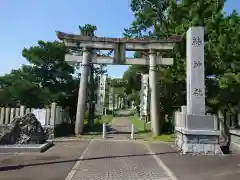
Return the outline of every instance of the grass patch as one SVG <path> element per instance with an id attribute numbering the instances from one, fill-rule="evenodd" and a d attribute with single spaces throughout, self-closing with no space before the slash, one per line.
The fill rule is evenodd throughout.
<path id="1" fill-rule="evenodd" d="M 144 140 L 149 141 L 155 141 L 170 142 L 174 142 L 175 140 L 175 134 L 164 134 L 157 136 L 153 136 L 151 132 L 147 133 L 145 133 L 141 134 L 141 136 Z"/>
<path id="2" fill-rule="evenodd" d="M 96 116 L 94 120 L 94 125 L 106 123 L 107 124 L 111 122 L 113 118 L 113 116 L 112 115 L 109 115 L 105 116 Z M 88 119 L 85 119 L 84 121 L 84 125 L 86 125 L 87 127 L 88 123 Z"/>
<path id="3" fill-rule="evenodd" d="M 146 128 L 145 130 L 145 124 L 147 124 L 143 121 L 141 119 L 140 121 L 138 117 L 134 116 L 130 116 L 129 118 L 130 122 L 134 125 L 135 130 L 137 133 L 144 132 L 145 132 Z"/>
<path id="4" fill-rule="evenodd" d="M 94 138 L 96 136 L 94 135 L 81 135 L 77 136 L 77 139 L 84 140 L 89 140 Z"/>
<path id="5" fill-rule="evenodd" d="M 154 136 L 150 139 L 157 141 L 170 142 L 174 142 L 175 140 L 175 134 L 163 134 L 159 136 Z"/>
<path id="6" fill-rule="evenodd" d="M 115 112 L 114 116 L 117 117 L 127 117 L 134 116 L 134 114 L 132 112 L 125 109 L 121 109 L 116 111 Z"/>
<path id="7" fill-rule="evenodd" d="M 170 142 L 174 142 L 175 140 L 175 134 L 173 133 L 169 133 L 163 134 L 159 136 L 153 136 L 152 132 L 146 128 L 146 124 L 145 121 L 141 120 L 136 116 L 130 116 L 129 118 L 130 122 L 134 125 L 135 131 L 135 133 L 139 135 L 143 140 L 150 141 L 155 141 Z"/>
<path id="8" fill-rule="evenodd" d="M 103 123 L 107 124 L 111 122 L 113 118 L 113 116 L 112 115 L 109 115 L 105 116 L 101 116 L 100 122 L 103 124 Z"/>
<path id="9" fill-rule="evenodd" d="M 55 126 L 54 131 L 55 137 L 65 137 L 74 135 L 74 124 L 64 123 L 60 124 Z"/>
<path id="10" fill-rule="evenodd" d="M 104 123 L 107 124 L 111 122 L 113 118 L 113 116 L 112 115 L 109 115 L 105 116 L 100 116 L 96 117 L 96 119 L 94 121 L 93 127 L 92 125 L 91 127 L 86 124 L 85 123 L 84 129 L 84 133 L 89 135 L 90 132 L 94 134 L 95 132 L 95 136 L 98 132 L 98 134 L 101 133 L 102 133 L 102 126 Z"/>

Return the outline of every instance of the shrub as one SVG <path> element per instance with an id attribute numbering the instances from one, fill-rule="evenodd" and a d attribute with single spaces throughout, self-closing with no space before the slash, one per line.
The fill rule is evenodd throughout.
<path id="1" fill-rule="evenodd" d="M 54 129 L 55 137 L 59 137 L 66 136 L 74 135 L 74 124 L 64 123 L 57 125 L 56 126 Z"/>

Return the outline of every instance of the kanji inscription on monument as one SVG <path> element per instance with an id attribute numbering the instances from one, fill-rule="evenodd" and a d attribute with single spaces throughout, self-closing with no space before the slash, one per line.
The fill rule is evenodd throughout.
<path id="1" fill-rule="evenodd" d="M 190 114 L 201 115 L 205 115 L 205 85 L 204 64 L 204 31 L 203 27 L 191 27 L 187 32 L 187 113 Z"/>

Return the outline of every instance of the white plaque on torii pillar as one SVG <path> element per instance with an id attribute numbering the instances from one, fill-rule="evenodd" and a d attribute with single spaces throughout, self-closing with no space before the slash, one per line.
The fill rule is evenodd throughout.
<path id="1" fill-rule="evenodd" d="M 140 115 L 142 116 L 146 116 L 148 113 L 148 91 L 149 93 L 148 86 L 148 74 L 144 74 L 142 75 L 141 84 L 141 91 L 140 100 L 141 100 L 140 104 L 141 102 L 140 107 Z"/>
<path id="2" fill-rule="evenodd" d="M 109 110 L 114 110 L 114 102 L 113 95 L 114 97 L 114 92 L 113 88 L 110 88 L 109 95 Z"/>
<path id="3" fill-rule="evenodd" d="M 106 81 L 106 77 L 108 77 L 104 74 L 102 74 L 99 76 L 98 91 L 98 96 L 97 101 L 98 111 L 102 113 L 103 111 L 103 109 L 105 101 L 105 95 Z"/>

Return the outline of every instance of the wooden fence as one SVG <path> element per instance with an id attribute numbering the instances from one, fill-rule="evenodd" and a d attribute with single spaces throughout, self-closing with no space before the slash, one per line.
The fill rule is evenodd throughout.
<path id="1" fill-rule="evenodd" d="M 52 103 L 51 106 L 51 108 L 44 109 L 26 108 L 25 106 L 21 105 L 20 108 L 0 107 L 0 125 L 3 125 L 11 123 L 11 122 L 14 118 L 15 117 L 22 116 L 27 113 L 32 112 L 36 117 L 43 127 L 44 126 L 48 125 L 52 126 L 66 122 L 70 121 L 69 120 L 69 116 L 68 111 L 59 106 L 58 107 L 56 103 Z"/>

